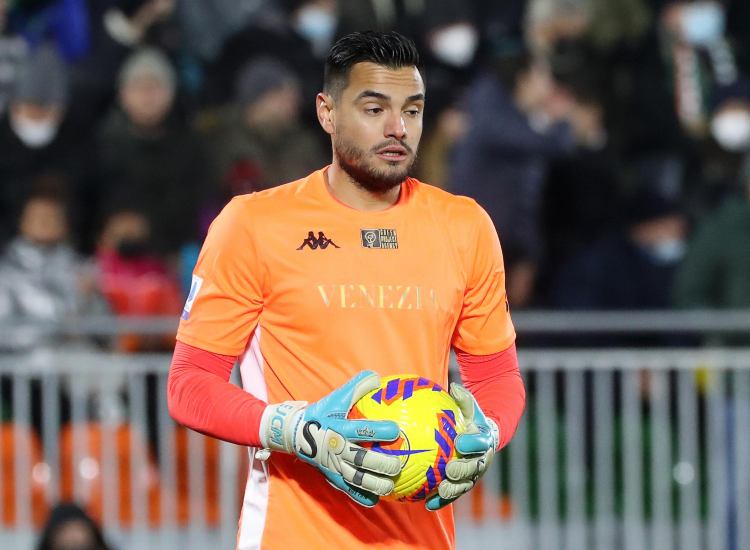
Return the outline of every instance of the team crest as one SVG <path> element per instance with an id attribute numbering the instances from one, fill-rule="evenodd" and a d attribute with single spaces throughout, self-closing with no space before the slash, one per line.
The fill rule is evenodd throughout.
<path id="1" fill-rule="evenodd" d="M 396 229 L 374 228 L 375 229 L 361 229 L 361 241 L 363 247 L 373 249 L 398 249 L 398 243 Z"/>

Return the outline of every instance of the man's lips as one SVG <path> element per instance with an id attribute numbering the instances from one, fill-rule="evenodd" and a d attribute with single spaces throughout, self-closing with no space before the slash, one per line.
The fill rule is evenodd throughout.
<path id="1" fill-rule="evenodd" d="M 408 156 L 408 152 L 406 148 L 402 146 L 388 146 L 377 151 L 376 154 L 381 158 L 388 161 L 400 161 L 406 159 Z"/>

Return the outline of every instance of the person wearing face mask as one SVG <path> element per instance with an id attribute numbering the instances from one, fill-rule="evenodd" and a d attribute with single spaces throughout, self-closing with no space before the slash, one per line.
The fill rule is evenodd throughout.
<path id="1" fill-rule="evenodd" d="M 112 311 L 118 315 L 164 315 L 174 314 L 180 309 L 182 297 L 177 279 L 168 266 L 155 252 L 152 235 L 152 228 L 147 215 L 136 207 L 121 206 L 112 208 L 106 217 L 97 244 L 95 262 L 98 284 Z M 119 349 L 129 351 L 164 348 L 170 346 L 164 338 L 158 337 L 152 338 L 126 334 L 120 337 L 117 343 Z"/>
<path id="2" fill-rule="evenodd" d="M 750 80 L 741 77 L 731 85 L 718 88 L 714 94 L 709 122 L 710 138 L 703 144 L 695 161 L 697 172 L 700 176 L 695 185 L 691 202 L 695 214 L 699 216 L 712 211 L 728 197 L 735 196 L 744 185 L 742 177 L 750 167 Z"/>
<path id="3" fill-rule="evenodd" d="M 671 307 L 671 294 L 675 273 L 685 253 L 685 241 L 687 233 L 687 218 L 677 203 L 667 199 L 649 189 L 639 189 L 626 199 L 625 218 L 622 228 L 608 233 L 598 241 L 583 250 L 563 266 L 552 286 L 551 301 L 554 307 L 566 309 L 597 310 L 619 310 L 664 309 Z"/>
<path id="4" fill-rule="evenodd" d="M 0 227 L 0 244 L 12 235 L 15 230 L 14 221 L 30 190 L 29 183 L 42 174 L 53 174 L 61 181 L 64 188 L 77 202 L 81 182 L 87 169 L 87 163 L 80 147 L 70 135 L 71 125 L 67 124 L 67 107 L 69 103 L 69 71 L 52 46 L 44 45 L 32 53 L 21 66 L 7 111 L 0 121 Z"/>
<path id="5" fill-rule="evenodd" d="M 738 154 L 746 154 L 750 149 L 750 80 L 740 79 L 732 85 L 718 91 L 716 102 L 716 107 L 713 112 L 710 128 L 712 137 L 721 148 L 728 152 Z"/>
<path id="6" fill-rule="evenodd" d="M 668 2 L 662 13 L 662 46 L 673 75 L 673 87 L 677 117 L 682 127 L 690 136 L 701 137 L 706 134 L 708 101 L 714 88 L 731 84 L 738 76 L 734 55 L 725 37 L 726 23 L 726 9 L 724 3 L 718 0 L 673 0 Z"/>

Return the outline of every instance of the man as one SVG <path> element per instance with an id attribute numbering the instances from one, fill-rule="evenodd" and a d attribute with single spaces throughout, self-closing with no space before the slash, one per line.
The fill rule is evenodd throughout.
<path id="1" fill-rule="evenodd" d="M 252 456 L 238 540 L 238 548 L 453 548 L 454 532 L 450 502 L 473 487 L 495 451 L 510 441 L 526 400 L 514 348 L 515 333 L 507 310 L 501 249 L 490 219 L 473 200 L 454 196 L 408 177 L 421 137 L 425 92 L 414 44 L 397 33 L 364 32 L 346 35 L 333 46 L 326 63 L 324 91 L 316 96 L 317 118 L 332 140 L 333 164 L 293 183 L 233 199 L 213 223 L 196 266 L 191 292 L 184 310 L 168 385 L 170 413 L 176 420 L 206 434 L 264 450 Z M 406 371 L 446 384 L 451 345 L 456 349 L 466 389 L 454 385 L 451 393 L 471 420 L 469 429 L 455 440 L 464 458 L 450 461 L 438 492 L 424 504 L 377 501 L 390 492 L 401 465 L 395 458 L 363 449 L 356 441 L 394 440 L 399 430 L 393 422 L 346 421 L 351 404 L 379 384 L 379 377 Z M 232 365 L 239 358 L 245 392 L 228 383 Z"/>
<path id="2" fill-rule="evenodd" d="M 552 159 L 562 157 L 573 151 L 575 136 L 569 122 L 572 104 L 553 84 L 547 69 L 534 59 L 521 40 L 508 38 L 497 42 L 494 46 L 492 66 L 474 79 L 465 96 L 466 126 L 472 130 L 465 133 L 455 146 L 449 175 L 452 188 L 475 199 L 487 210 L 504 240 L 508 293 L 516 308 L 530 305 L 545 245 L 541 229 L 542 192 L 547 167 Z"/>
<path id="3" fill-rule="evenodd" d="M 203 170 L 202 151 L 198 138 L 174 115 L 178 81 L 174 68 L 164 53 L 155 48 L 141 48 L 127 58 L 120 71 L 118 81 L 119 103 L 102 122 L 96 137 L 98 198 L 104 211 L 123 204 L 136 207 L 145 214 L 151 226 L 155 251 L 161 255 L 174 254 L 184 244 L 194 239 L 197 229 L 201 185 L 205 183 L 206 176 Z"/>
<path id="4" fill-rule="evenodd" d="M 32 185 L 34 189 L 21 208 L 17 234 L 7 245 L 0 256 L 0 320 L 5 322 L 60 323 L 70 315 L 100 313 L 106 309 L 98 294 L 89 283 L 85 264 L 69 243 L 69 224 L 65 201 L 52 178 L 41 178 Z M 8 350 L 24 350 L 60 344 L 57 339 L 51 339 L 41 328 L 39 332 L 31 331 L 4 333 L 0 338 L 0 348 Z"/>
<path id="5" fill-rule="evenodd" d="M 311 129 L 303 125 L 299 119 L 300 95 L 300 84 L 296 76 L 282 61 L 269 57 L 261 57 L 250 61 L 241 70 L 236 80 L 234 102 L 224 111 L 218 132 L 208 136 L 214 156 L 217 180 L 231 185 L 230 192 L 240 194 L 238 189 L 231 188 L 241 174 L 246 174 L 242 187 L 248 188 L 244 193 L 269 188 L 301 177 L 323 164 L 327 152 Z"/>
<path id="6" fill-rule="evenodd" d="M 43 45 L 27 58 L 19 68 L 6 112 L 0 120 L 0 149 L 3 153 L 0 157 L 0 240 L 4 241 L 12 235 L 18 220 L 18 214 L 31 191 L 31 182 L 42 174 L 53 174 L 64 181 L 66 189 L 73 192 L 82 171 L 79 166 L 80 158 L 63 126 L 69 101 L 69 76 L 67 67 L 51 45 Z"/>

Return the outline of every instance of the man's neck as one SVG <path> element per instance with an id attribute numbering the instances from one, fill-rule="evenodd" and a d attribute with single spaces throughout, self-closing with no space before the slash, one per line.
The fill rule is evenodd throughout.
<path id="1" fill-rule="evenodd" d="M 402 185 L 398 185 L 383 193 L 374 193 L 365 189 L 355 182 L 341 167 L 335 159 L 327 171 L 326 183 L 329 190 L 336 199 L 354 209 L 364 211 L 377 211 L 384 210 L 392 206 L 398 201 Z"/>

